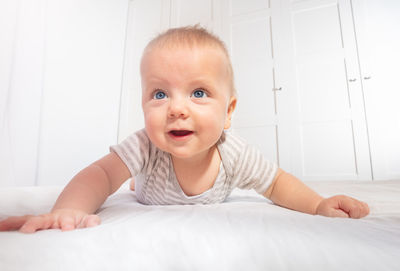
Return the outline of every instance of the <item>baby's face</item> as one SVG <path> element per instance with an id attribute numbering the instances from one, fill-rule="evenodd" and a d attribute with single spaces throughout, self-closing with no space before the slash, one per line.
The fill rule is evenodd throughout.
<path id="1" fill-rule="evenodd" d="M 159 148 L 169 153 L 176 158 L 194 158 L 199 155 L 205 154 L 219 139 L 223 130 L 230 127 L 230 119 L 236 103 L 236 98 L 231 95 L 226 58 L 219 50 L 212 48 L 184 48 L 154 48 L 146 53 L 142 61 L 141 69 L 142 89 L 142 104 L 144 115 L 146 131 L 151 141 Z"/>

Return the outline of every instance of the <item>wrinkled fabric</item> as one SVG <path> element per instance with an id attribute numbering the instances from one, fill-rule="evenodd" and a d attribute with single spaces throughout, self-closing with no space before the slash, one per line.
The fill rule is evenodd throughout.
<path id="1" fill-rule="evenodd" d="M 102 220 L 102 225 L 93 228 L 64 232 L 57 230 L 48 230 L 26 235 L 18 232 L 0 232 L 0 270 L 175 270 L 361 270 L 398 270 L 400 251 L 400 181 L 373 182 L 315 182 L 307 184 L 324 196 L 345 194 L 367 202 L 371 210 L 370 215 L 362 219 L 329 218 L 304 214 L 276 206 L 255 192 L 236 190 L 223 203 L 207 205 L 187 205 L 149 206 L 138 203 L 134 192 L 129 191 L 126 185 L 108 199 L 98 212 Z M 0 218 L 29 213 L 38 214 L 49 211 L 62 188 L 55 187 L 0 188 Z"/>

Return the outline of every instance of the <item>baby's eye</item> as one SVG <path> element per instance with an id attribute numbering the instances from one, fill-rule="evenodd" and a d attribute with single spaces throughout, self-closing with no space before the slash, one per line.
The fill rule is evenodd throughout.
<path id="1" fill-rule="evenodd" d="M 204 90 L 200 89 L 196 89 L 193 93 L 192 96 L 196 98 L 202 98 L 207 97 L 207 95 Z"/>
<path id="2" fill-rule="evenodd" d="M 163 99 L 167 97 L 168 96 L 164 93 L 166 92 L 160 91 L 156 91 L 153 97 L 155 99 Z"/>

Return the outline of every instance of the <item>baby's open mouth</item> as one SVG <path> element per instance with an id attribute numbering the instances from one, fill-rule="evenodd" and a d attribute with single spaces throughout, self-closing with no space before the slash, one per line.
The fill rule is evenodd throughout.
<path id="1" fill-rule="evenodd" d="M 187 130 L 171 130 L 169 133 L 174 136 L 179 137 L 187 136 L 188 135 L 193 134 L 193 131 Z"/>

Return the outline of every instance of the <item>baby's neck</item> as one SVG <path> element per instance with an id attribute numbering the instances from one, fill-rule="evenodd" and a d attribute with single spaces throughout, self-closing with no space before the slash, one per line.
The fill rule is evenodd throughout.
<path id="1" fill-rule="evenodd" d="M 211 161 L 215 154 L 215 152 L 218 152 L 216 146 L 214 146 L 209 149 L 205 151 L 204 152 L 188 158 L 182 158 L 176 157 L 172 155 L 171 156 L 174 166 L 177 165 L 181 165 L 187 167 L 198 167 Z"/>
<path id="2" fill-rule="evenodd" d="M 188 196 L 201 194 L 212 187 L 218 175 L 221 159 L 216 145 L 204 153 L 195 157 L 184 159 L 173 157 L 172 158 L 173 165 L 176 177 L 183 191 Z"/>

